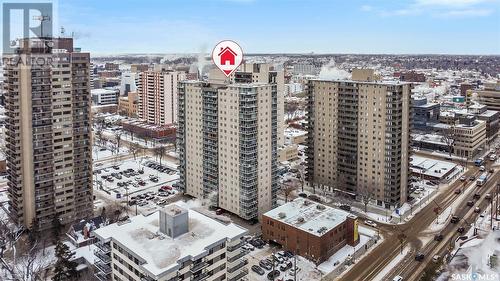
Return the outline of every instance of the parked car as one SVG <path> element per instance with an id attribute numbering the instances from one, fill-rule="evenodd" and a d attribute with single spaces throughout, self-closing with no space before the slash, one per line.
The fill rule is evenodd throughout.
<path id="1" fill-rule="evenodd" d="M 291 268 L 292 268 L 292 263 L 290 262 L 288 262 L 286 263 L 282 265 L 281 265 L 279 269 L 284 272 L 285 271 Z"/>
<path id="2" fill-rule="evenodd" d="M 346 211 L 351 211 L 351 206 L 343 204 L 343 206 L 342 204 L 339 208 Z"/>
<path id="3" fill-rule="evenodd" d="M 460 179 L 462 181 L 466 181 L 467 178 L 465 176 L 461 176 Z"/>
<path id="4" fill-rule="evenodd" d="M 481 211 L 482 210 L 478 207 L 477 206 L 474 210 L 475 213 L 480 213 Z"/>
<path id="5" fill-rule="evenodd" d="M 461 219 L 457 216 L 452 216 L 451 220 L 452 221 L 450 222 L 455 224 L 459 222 L 460 220 Z"/>
<path id="6" fill-rule="evenodd" d="M 443 239 L 443 235 L 441 234 L 437 234 L 434 236 L 434 240 L 437 241 L 442 241 Z"/>
<path id="7" fill-rule="evenodd" d="M 459 227 L 457 230 L 458 233 L 462 233 L 465 232 L 465 228 L 463 227 Z"/>
<path id="8" fill-rule="evenodd" d="M 370 220 L 365 220 L 364 223 L 369 226 L 374 227 L 374 228 L 377 227 L 377 224 L 374 222 Z"/>
<path id="9" fill-rule="evenodd" d="M 260 261 L 259 260 L 259 265 L 263 268 L 267 270 L 271 270 L 272 268 L 272 264 L 269 260 L 265 259 Z"/>
<path id="10" fill-rule="evenodd" d="M 270 280 L 275 280 L 278 276 L 279 278 L 280 272 L 279 270 L 275 270 L 273 271 L 272 271 L 267 274 L 267 278 Z"/>
<path id="11" fill-rule="evenodd" d="M 424 260 L 425 256 L 423 253 L 417 253 L 415 256 L 415 260 L 417 261 L 421 261 L 420 262 Z"/>
<path id="12" fill-rule="evenodd" d="M 265 273 L 265 272 L 261 267 L 257 265 L 254 265 L 251 267 L 252 271 L 253 271 L 258 274 L 260 275 L 264 275 Z"/>
<path id="13" fill-rule="evenodd" d="M 435 263 L 439 262 L 440 258 L 440 256 L 439 255 L 435 255 L 432 260 L 433 260 L 434 264 Z"/>
<path id="14" fill-rule="evenodd" d="M 478 193 L 475 193 L 473 196 L 473 199 L 478 199 L 482 196 Z"/>
<path id="15" fill-rule="evenodd" d="M 469 180 L 472 180 L 470 181 L 475 180 L 476 177 L 473 175 L 472 174 L 469 178 Z"/>
<path id="16" fill-rule="evenodd" d="M 470 200 L 468 201 L 467 201 L 466 205 L 470 207 L 472 207 L 474 205 L 474 201 Z"/>
<path id="17" fill-rule="evenodd" d="M 490 200 L 491 200 L 491 195 L 492 194 L 488 193 L 485 195 L 485 199 Z"/>

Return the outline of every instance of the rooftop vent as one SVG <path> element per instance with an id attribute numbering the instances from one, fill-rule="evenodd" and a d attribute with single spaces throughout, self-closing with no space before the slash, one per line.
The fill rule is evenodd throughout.
<path id="1" fill-rule="evenodd" d="M 302 223 L 306 220 L 302 217 L 298 217 L 297 220 L 297 222 Z"/>
<path id="2" fill-rule="evenodd" d="M 278 215 L 278 216 L 280 219 L 284 219 L 286 216 L 286 214 L 282 212 L 281 211 Z"/>
<path id="3" fill-rule="evenodd" d="M 186 233 L 189 231 L 189 225 L 188 210 L 187 210 L 176 205 L 172 204 L 159 211 L 159 227 L 161 232 L 172 238 L 176 238 L 176 237 Z"/>
<path id="4" fill-rule="evenodd" d="M 318 210 L 324 210 L 327 208 L 323 205 L 319 204 L 316 206 Z"/>

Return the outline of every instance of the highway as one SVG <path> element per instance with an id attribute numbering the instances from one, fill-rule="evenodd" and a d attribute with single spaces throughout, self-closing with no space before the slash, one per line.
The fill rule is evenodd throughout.
<path id="1" fill-rule="evenodd" d="M 471 222 L 477 214 L 474 214 L 471 207 L 466 207 L 466 201 L 471 199 L 468 197 L 464 198 L 457 215 L 464 218 L 456 225 L 447 225 L 441 232 L 445 238 L 440 242 L 431 240 L 424 248 L 420 239 L 431 234 L 425 232 L 436 218 L 435 209 L 438 205 L 443 212 L 448 207 L 461 195 L 454 194 L 454 190 L 465 185 L 458 179 L 441 192 L 408 222 L 403 224 L 393 226 L 381 225 L 380 230 L 384 235 L 384 240 L 366 256 L 360 260 L 347 272 L 340 277 L 329 275 L 325 276 L 323 280 L 339 280 L 352 281 L 361 280 L 365 281 L 372 280 L 399 254 L 403 247 L 407 245 L 411 246 L 411 253 L 394 268 L 386 279 L 391 280 L 395 275 L 400 275 L 406 280 L 418 280 L 426 266 L 435 254 L 442 254 L 447 247 L 446 246 L 458 236 L 456 229 L 466 221 Z M 467 183 L 467 188 L 475 188 L 470 193 L 470 197 L 477 191 L 483 195 L 476 204 L 480 204 L 481 208 L 484 209 L 484 194 L 490 192 L 495 187 L 496 183 L 500 178 L 500 170 L 497 169 L 493 174 L 490 174 L 490 178 L 486 184 L 480 187 L 471 182 Z M 472 175 L 478 176 L 481 173 L 478 167 L 469 166 L 469 170 L 464 174 L 467 178 Z M 418 262 L 414 260 L 414 255 L 417 251 L 418 250 L 426 255 L 424 262 Z M 489 168 L 489 162 L 486 167 Z"/>

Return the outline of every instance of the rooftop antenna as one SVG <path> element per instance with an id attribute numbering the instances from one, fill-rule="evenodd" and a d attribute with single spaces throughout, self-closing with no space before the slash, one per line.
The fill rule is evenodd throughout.
<path id="1" fill-rule="evenodd" d="M 42 38 L 44 37 L 43 34 L 43 23 L 44 21 L 48 21 L 50 20 L 50 16 L 42 15 L 38 16 L 33 16 L 33 20 L 37 20 L 40 21 L 40 28 L 41 34 L 40 34 Z"/>

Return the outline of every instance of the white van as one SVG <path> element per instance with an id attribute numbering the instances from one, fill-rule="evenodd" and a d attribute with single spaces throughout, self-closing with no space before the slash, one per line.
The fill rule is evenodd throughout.
<path id="1" fill-rule="evenodd" d="M 393 279 L 393 281 L 401 281 L 404 279 L 400 276 L 395 276 Z"/>

